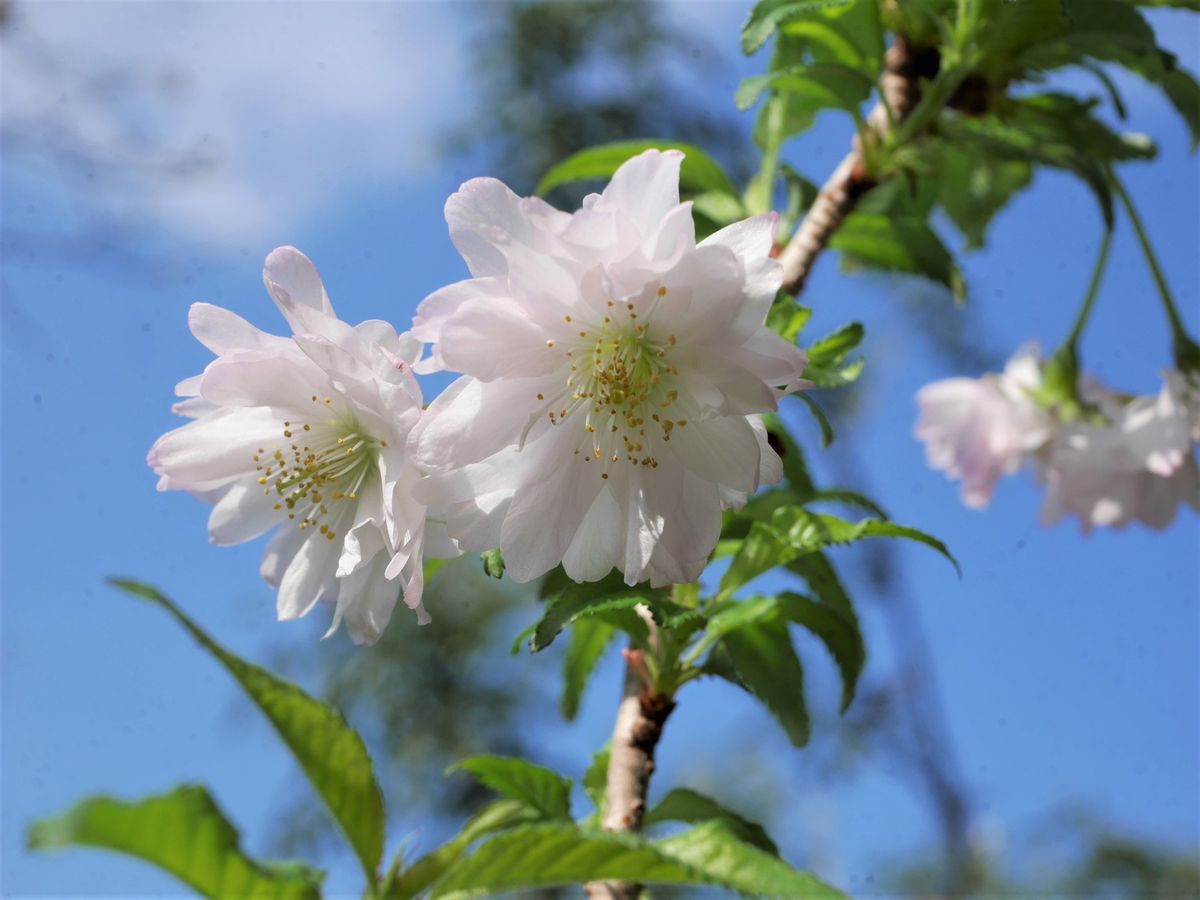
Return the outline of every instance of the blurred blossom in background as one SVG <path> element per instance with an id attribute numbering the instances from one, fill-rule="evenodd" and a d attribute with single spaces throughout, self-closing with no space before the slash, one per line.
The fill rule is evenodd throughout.
<path id="1" fill-rule="evenodd" d="M 467 274 L 445 231 L 441 205 L 466 178 L 493 174 L 526 195 L 545 167 L 585 144 L 639 136 L 694 141 L 740 172 L 753 118 L 731 104 L 738 79 L 761 68 L 737 48 L 745 3 L 79 3 L 10 1 L 0 4 L 3 299 L 3 665 L 1 891 L 5 894 L 170 893 L 175 883 L 136 862 L 97 853 L 27 856 L 22 833 L 30 820 L 98 790 L 133 798 L 187 779 L 210 783 L 254 852 L 315 847 L 335 893 L 357 885 L 354 860 L 337 855 L 305 784 L 231 683 L 171 625 L 101 585 L 106 574 L 130 575 L 163 586 L 233 651 L 277 665 L 308 689 L 338 701 L 381 759 L 396 832 L 427 851 L 478 802 L 465 774 L 442 778 L 447 763 L 470 752 L 524 752 L 576 774 L 607 735 L 619 689 L 620 657 L 606 660 L 574 724 L 564 730 L 549 690 L 556 652 L 513 659 L 507 646 L 536 609 L 531 591 L 484 579 L 474 556 L 443 569 L 425 594 L 434 624 L 420 631 L 404 616 L 374 649 L 356 649 L 344 634 L 320 643 L 324 620 L 276 624 L 272 590 L 256 579 L 260 543 L 222 550 L 206 543 L 205 509 L 186 496 L 156 494 L 144 453 L 171 426 L 171 385 L 208 362 L 187 331 L 186 308 L 198 299 L 228 307 L 270 332 L 281 326 L 260 288 L 261 259 L 276 245 L 299 245 L 315 260 L 344 319 L 386 318 L 403 330 L 424 295 Z M 931 555 L 895 546 L 849 549 L 840 556 L 860 592 L 871 657 L 856 705 L 839 718 L 836 672 L 814 640 L 804 648 L 817 740 L 800 752 L 728 685 L 705 684 L 681 707 L 660 751 L 660 769 L 773 826 L 786 857 L 857 894 L 939 890 L 945 885 L 1087 894 L 1113 884 L 1133 895 L 1194 885 L 1200 826 L 1200 595 L 1197 517 L 1186 510 L 1167 531 L 1081 534 L 1073 523 L 1039 527 L 1040 490 L 1028 474 L 1001 480 L 987 512 L 966 509 L 911 435 L 914 391 L 937 378 L 995 371 L 1027 339 L 1051 346 L 1066 332 L 1087 282 L 1100 229 L 1090 195 L 1067 177 L 1044 174 L 999 220 L 987 248 L 967 258 L 968 308 L 923 282 L 844 275 L 825 259 L 805 290 L 817 334 L 852 317 L 867 323 L 868 376 L 833 411 L 840 436 L 824 453 L 804 416 L 795 417 L 817 468 L 876 495 L 890 513 L 944 538 L 963 565 L 962 581 Z M 1131 128 L 1159 140 L 1161 157 L 1126 171 L 1191 331 L 1197 331 L 1198 174 L 1182 125 L 1156 92 L 1122 76 Z M 1124 224 L 1082 353 L 1086 369 L 1124 392 L 1154 394 L 1171 352 L 1149 276 Z M 848 125 L 831 117 L 796 145 L 812 155 L 786 161 L 819 182 L 849 146 Z M 1195 70 L 1200 46 L 1195 19 L 1163 9 L 1150 16 L 1164 44 Z M 446 386 L 444 375 L 422 382 L 427 399 Z"/>

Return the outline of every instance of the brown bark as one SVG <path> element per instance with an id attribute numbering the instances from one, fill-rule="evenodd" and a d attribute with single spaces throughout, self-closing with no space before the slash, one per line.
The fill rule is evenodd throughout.
<path id="1" fill-rule="evenodd" d="M 822 187 L 807 214 L 778 258 L 784 269 L 783 289 L 793 294 L 800 293 L 819 255 L 862 196 L 874 183 L 867 174 L 860 139 L 856 136 L 852 148 Z M 892 126 L 888 113 L 889 107 L 895 123 L 903 122 L 918 100 L 918 73 L 923 62 L 903 34 L 897 36 L 885 55 L 880 88 L 883 99 L 871 111 L 867 120 L 869 139 L 883 138 Z"/>
<path id="2" fill-rule="evenodd" d="M 622 694 L 614 726 L 607 777 L 605 808 L 602 823 L 605 830 L 619 832 L 640 832 L 644 819 L 649 780 L 654 770 L 655 752 L 666 720 L 676 705 L 671 698 L 653 693 L 639 672 L 639 651 L 627 651 L 627 664 Z M 594 882 L 585 885 L 585 893 L 593 900 L 636 900 L 642 885 L 622 882 Z"/>

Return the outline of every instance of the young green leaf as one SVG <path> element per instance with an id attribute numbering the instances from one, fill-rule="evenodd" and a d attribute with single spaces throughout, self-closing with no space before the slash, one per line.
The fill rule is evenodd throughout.
<path id="1" fill-rule="evenodd" d="M 538 652 L 544 649 L 570 624 L 584 617 L 598 617 L 610 625 L 629 634 L 638 643 L 644 643 L 648 635 L 646 624 L 634 609 L 639 604 L 646 603 L 647 599 L 643 594 L 628 588 L 626 592 L 612 596 L 596 596 L 585 590 L 561 594 L 549 601 L 542 618 L 536 625 L 530 644 L 531 652 Z"/>
<path id="2" fill-rule="evenodd" d="M 458 770 L 467 771 L 483 784 L 506 797 L 523 802 L 549 819 L 570 819 L 569 799 L 572 781 L 551 770 L 517 758 L 488 755 L 480 755 L 463 760 L 446 769 L 448 773 Z"/>
<path id="3" fill-rule="evenodd" d="M 348 840 L 370 883 L 374 882 L 383 851 L 385 819 L 383 800 L 370 757 L 361 738 L 347 723 L 339 711 L 308 696 L 295 685 L 281 679 L 261 667 L 247 663 L 220 646 L 161 592 L 150 586 L 131 580 L 110 579 L 111 584 L 133 596 L 148 600 L 162 607 L 223 665 L 266 716 L 289 749 Z"/>
<path id="4" fill-rule="evenodd" d="M 607 775 L 611 754 L 611 741 L 593 756 L 592 760 L 584 774 L 581 782 L 585 792 L 593 804 L 598 815 L 603 813 L 607 789 Z"/>
<path id="5" fill-rule="evenodd" d="M 759 0 L 752 9 L 749 18 L 742 28 L 742 44 L 745 54 L 753 54 L 770 38 L 781 24 L 789 19 L 820 11 L 827 7 L 846 6 L 851 0 Z"/>
<path id="6" fill-rule="evenodd" d="M 643 823 L 646 828 L 663 822 L 674 821 L 696 824 L 712 821 L 722 822 L 742 841 L 757 847 L 773 856 L 778 856 L 778 849 L 761 825 L 746 819 L 723 806 L 715 800 L 701 793 L 685 788 L 672 789 L 645 817 Z"/>
<path id="7" fill-rule="evenodd" d="M 485 574 L 492 578 L 501 579 L 505 570 L 505 565 L 503 557 L 499 549 L 494 549 L 485 551 L 481 554 L 482 563 Z"/>
<path id="8" fill-rule="evenodd" d="M 750 109 L 767 90 L 795 96 L 806 109 L 841 109 L 857 113 L 872 93 L 874 86 L 872 79 L 858 69 L 834 61 L 789 67 L 772 71 L 767 74 L 747 77 L 741 83 L 735 96 L 735 104 L 740 111 Z"/>
<path id="9" fill-rule="evenodd" d="M 686 154 L 680 172 L 680 191 L 692 194 L 716 192 L 737 197 L 738 191 L 721 165 L 701 149 L 685 143 L 658 139 L 642 139 L 616 142 L 593 147 L 577 152 L 552 168 L 543 176 L 535 191 L 540 196 L 561 185 L 584 180 L 601 180 L 610 178 L 624 162 L 648 149 L 677 149 Z"/>
<path id="10" fill-rule="evenodd" d="M 572 626 L 568 644 L 563 660 L 563 688 L 560 703 L 561 712 L 566 720 L 572 721 L 578 713 L 582 697 L 590 677 L 617 633 L 616 629 L 608 623 L 598 618 L 578 618 Z"/>
<path id="11" fill-rule="evenodd" d="M 169 793 L 130 803 L 104 796 L 85 799 L 60 816 L 35 822 L 28 831 L 28 847 L 36 851 L 82 845 L 120 852 L 152 864 L 175 877 L 206 898 L 244 897 L 319 898 L 323 873 L 298 863 L 259 863 L 247 857 L 241 849 L 238 833 L 203 787 L 183 784 Z"/>

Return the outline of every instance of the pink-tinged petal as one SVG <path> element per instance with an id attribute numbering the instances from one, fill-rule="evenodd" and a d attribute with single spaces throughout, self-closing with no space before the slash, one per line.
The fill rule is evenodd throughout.
<path id="1" fill-rule="evenodd" d="M 286 513 L 273 508 L 281 501 L 279 495 L 273 490 L 267 491 L 254 480 L 247 478 L 231 485 L 214 507 L 209 517 L 208 526 L 210 541 L 219 546 L 231 546 L 255 539 L 282 522 L 287 522 Z"/>
<path id="2" fill-rule="evenodd" d="M 189 397 L 171 406 L 172 413 L 189 418 L 198 418 L 203 415 L 217 411 L 218 407 L 199 397 Z"/>
<path id="3" fill-rule="evenodd" d="M 700 246 L 725 246 L 742 262 L 745 274 L 742 301 L 739 305 L 734 330 L 738 335 L 753 335 L 760 329 L 782 284 L 783 270 L 779 262 L 770 257 L 777 221 L 776 213 L 768 213 L 732 224 L 705 239 Z"/>
<path id="4" fill-rule="evenodd" d="M 444 327 L 440 351 L 448 367 L 486 381 L 501 377 L 528 377 L 546 374 L 562 366 L 562 350 L 556 350 L 545 330 L 531 321 L 516 303 L 501 301 L 468 301 Z"/>
<path id="5" fill-rule="evenodd" d="M 409 438 L 414 460 L 419 464 L 434 470 L 473 463 L 492 455 L 507 446 L 519 443 L 522 434 L 533 422 L 542 418 L 542 414 L 530 407 L 540 392 L 544 398 L 549 389 L 547 379 L 520 379 L 490 382 L 481 382 L 468 376 L 456 381 L 433 401 L 411 433 Z"/>
<path id="6" fill-rule="evenodd" d="M 181 381 L 176 384 L 175 391 L 176 396 L 189 397 L 195 397 L 199 395 L 200 386 L 202 375 L 195 375 Z"/>
<path id="7" fill-rule="evenodd" d="M 722 519 L 720 494 L 715 484 L 688 473 L 684 475 L 676 506 L 664 514 L 666 526 L 651 558 L 650 573 L 651 585 L 656 587 L 693 581 L 699 577 L 707 562 L 708 548 L 714 547 L 719 537 Z"/>
<path id="8" fill-rule="evenodd" d="M 452 240 L 474 277 L 501 276 L 508 273 L 508 264 L 503 253 L 496 247 L 500 244 L 517 243 L 527 244 L 539 242 L 549 235 L 566 227 L 570 218 L 537 198 L 521 199 L 502 183 L 493 178 L 475 178 L 465 183 L 446 201 L 445 214 Z"/>
<path id="9" fill-rule="evenodd" d="M 293 247 L 285 246 L 272 251 L 267 257 L 264 265 L 263 280 L 269 294 L 295 332 L 323 333 L 326 320 L 334 320 L 333 309 L 316 268 L 305 255 Z"/>
<path id="10" fill-rule="evenodd" d="M 211 304 L 199 302 L 191 305 L 188 314 L 189 328 L 198 341 L 215 354 L 219 355 L 244 350 L 265 350 L 278 349 L 287 340 L 263 332 L 235 313 Z"/>
<path id="11" fill-rule="evenodd" d="M 273 446 L 281 434 L 281 423 L 269 409 L 220 410 L 167 433 L 158 439 L 150 451 L 148 462 L 156 473 L 163 476 L 167 483 L 159 489 L 209 490 L 254 473 L 256 464 L 254 457 L 260 447 Z"/>
<path id="12" fill-rule="evenodd" d="M 664 217 L 679 204 L 679 173 L 684 154 L 676 150 L 647 150 L 624 163 L 615 173 L 601 195 L 604 207 L 617 209 L 630 220 L 644 238 L 655 234 Z"/>
<path id="13" fill-rule="evenodd" d="M 679 204 L 667 212 L 661 221 L 657 230 L 645 239 L 644 246 L 648 259 L 653 262 L 658 261 L 673 266 L 683 254 L 696 246 L 694 221 L 691 200 Z"/>
<path id="14" fill-rule="evenodd" d="M 511 489 L 479 494 L 471 499 L 455 503 L 450 506 L 446 515 L 448 531 L 464 552 L 480 552 L 498 547 L 501 542 L 502 526 L 511 504 L 513 495 Z"/>
<path id="15" fill-rule="evenodd" d="M 727 358 L 729 362 L 741 367 L 785 395 L 812 387 L 812 383 L 803 377 L 808 364 L 808 357 L 805 351 L 771 331 L 763 328 L 744 344 L 729 351 Z"/>
<path id="16" fill-rule="evenodd" d="M 621 533 L 622 521 L 621 509 L 607 484 L 597 493 L 569 545 L 562 556 L 562 564 L 569 578 L 578 582 L 596 581 L 606 576 L 620 562 L 623 548 Z"/>

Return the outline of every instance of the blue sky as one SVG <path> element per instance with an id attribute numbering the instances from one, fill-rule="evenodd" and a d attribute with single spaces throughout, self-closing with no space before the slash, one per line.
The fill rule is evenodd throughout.
<path id="1" fill-rule="evenodd" d="M 152 224 L 135 248 L 152 261 L 153 278 L 57 262 L 54 247 L 6 247 L 3 278 L 2 734 L 0 888 L 3 894 L 176 893 L 175 883 L 137 863 L 89 851 L 30 857 L 22 848 L 26 823 L 97 790 L 134 798 L 190 779 L 208 784 L 256 852 L 297 780 L 266 725 L 244 711 L 229 680 L 162 616 L 103 587 L 106 574 L 132 575 L 163 587 L 230 648 L 255 660 L 284 643 L 319 656 L 324 622 L 276 624 L 272 593 L 256 579 L 261 544 L 219 550 L 206 542 L 206 508 L 185 495 L 158 495 L 143 457 L 156 436 L 177 423 L 169 411 L 173 383 L 203 367 L 208 356 L 186 331 L 186 307 L 201 299 L 230 307 L 270 331 L 282 326 L 260 283 L 261 260 L 274 245 L 297 244 L 316 261 L 342 318 L 408 320 L 421 297 L 465 272 L 446 235 L 440 207 L 462 179 L 486 172 L 439 157 L 437 135 L 471 113 L 464 5 L 301 4 L 285 17 L 275 4 L 54 4 L 26 8 L 25 34 L 67 53 L 71 69 L 50 75 L 6 51 L 3 103 L 7 119 L 56 109 L 92 142 L 122 130 L 183 151 L 212 152 L 216 166 L 192 186 L 95 173 L 86 190 L 111 210 Z M 841 275 L 832 257 L 822 260 L 807 291 L 814 336 L 854 318 L 868 325 L 866 412 L 824 456 L 850 441 L 892 516 L 943 537 L 961 560 L 963 579 L 923 547 L 897 549 L 928 634 L 962 767 L 989 844 L 1001 850 L 1023 825 L 1060 804 L 1084 804 L 1122 827 L 1187 848 L 1200 840 L 1199 531 L 1190 512 L 1161 534 L 1140 529 L 1082 537 L 1073 525 L 1038 526 L 1039 489 L 1027 475 L 1005 480 L 988 512 L 968 511 L 911 437 L 914 391 L 948 372 L 899 307 L 925 287 L 911 282 Z M 795 778 L 779 791 L 784 852 L 861 894 L 882 865 L 932 841 L 931 823 L 885 759 L 874 760 L 850 783 L 823 784 L 804 753 L 795 751 L 730 688 L 689 685 L 667 732 L 656 787 L 705 776 L 734 803 L 747 767 L 698 752 L 717 732 L 778 761 Z M 978 345 L 1003 355 L 1031 337 L 1051 348 L 1069 328 L 1100 236 L 1091 196 L 1069 178 L 1047 174 L 999 219 L 986 250 L 965 260 Z M 1198 330 L 1198 172 L 1175 114 L 1146 86 L 1122 79 L 1132 113 L 1126 127 L 1153 135 L 1163 148 L 1159 160 L 1125 170 L 1190 328 Z M 1150 278 L 1124 223 L 1083 351 L 1084 367 L 1126 391 L 1155 392 L 1170 344 Z M 45 169 L 14 156 L 2 169 L 5 227 L 68 230 L 81 221 L 75 186 L 52 182 Z M 537 723 L 555 758 L 576 775 L 609 731 L 620 661 L 607 660 L 576 724 Z M 729 103 L 737 77 L 763 65 L 740 59 L 735 43 L 742 3 L 689 6 L 686 18 L 732 61 L 711 87 L 714 103 Z M 159 75 L 117 109 L 98 102 L 76 75 L 116 61 Z M 845 150 L 844 124 L 825 122 L 788 152 L 789 162 L 819 181 Z M 813 707 L 832 718 L 837 676 L 817 646 L 804 645 Z M 1200 45 L 1194 18 L 1156 13 L 1165 43 L 1195 69 Z M 886 667 L 891 654 L 877 614 L 866 608 L 871 667 Z M 332 889 L 354 893 L 356 870 L 350 857 L 333 861 Z M 430 831 L 398 816 L 388 849 L 407 833 L 427 846 Z M 792 415 L 814 449 L 816 436 L 801 414 Z M 516 659 L 503 666 L 553 666 L 545 660 Z M 959 315 L 945 297 L 930 297 L 949 316 Z M 854 580 L 857 556 L 840 557 Z M 819 821 L 826 853 L 813 843 Z"/>

